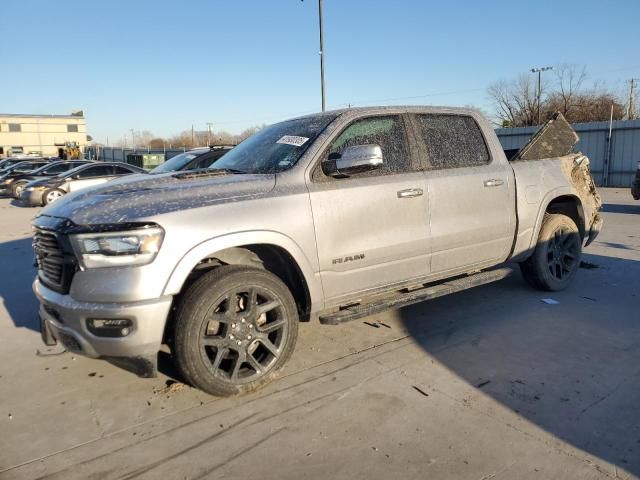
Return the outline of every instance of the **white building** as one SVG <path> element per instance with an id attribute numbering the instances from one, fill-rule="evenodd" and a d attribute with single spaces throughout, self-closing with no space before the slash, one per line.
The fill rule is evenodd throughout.
<path id="1" fill-rule="evenodd" d="M 68 115 L 43 115 L 21 114 L 0 114 L 0 157 L 6 157 L 17 154 L 36 154 L 46 156 L 61 156 L 67 143 L 75 143 L 83 152 L 87 144 L 86 124 L 83 112 L 79 111 Z"/>

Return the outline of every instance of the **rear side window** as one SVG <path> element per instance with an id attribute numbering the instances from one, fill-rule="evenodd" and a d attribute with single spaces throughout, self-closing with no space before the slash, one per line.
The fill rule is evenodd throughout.
<path id="1" fill-rule="evenodd" d="M 412 170 L 406 138 L 403 125 L 399 116 L 377 116 L 357 120 L 348 126 L 332 143 L 327 154 L 341 154 L 346 147 L 375 144 L 381 147 L 384 163 L 382 168 L 354 176 L 367 175 L 376 175 L 407 172 Z"/>
<path id="2" fill-rule="evenodd" d="M 116 166 L 115 169 L 115 174 L 118 175 L 128 175 L 134 173 L 133 171 L 125 167 L 120 166 Z"/>
<path id="3" fill-rule="evenodd" d="M 67 171 L 72 168 L 76 167 L 78 165 L 66 164 L 57 164 L 59 165 L 54 165 L 49 168 L 45 169 L 43 173 L 51 175 L 58 174 Z"/>
<path id="4" fill-rule="evenodd" d="M 109 176 L 113 175 L 113 166 L 103 165 L 101 166 L 93 166 L 85 169 L 78 173 L 78 177 L 81 179 L 99 177 L 105 176 Z"/>
<path id="5" fill-rule="evenodd" d="M 490 156 L 482 132 L 474 119 L 468 116 L 460 115 L 434 114 L 415 115 L 418 128 L 418 133 L 424 144 L 431 168 L 438 169 L 466 167 L 484 165 L 490 163 Z"/>
<path id="6" fill-rule="evenodd" d="M 20 172 L 24 172 L 31 171 L 40 167 L 44 165 L 41 163 L 25 163 L 24 165 L 20 165 L 16 167 L 15 166 L 15 171 Z"/>

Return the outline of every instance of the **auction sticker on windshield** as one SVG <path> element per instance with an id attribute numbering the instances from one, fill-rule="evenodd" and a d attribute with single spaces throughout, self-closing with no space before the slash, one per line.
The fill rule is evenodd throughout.
<path id="1" fill-rule="evenodd" d="M 300 136 L 296 136 L 286 135 L 282 137 L 275 143 L 297 146 L 301 146 L 309 140 L 309 138 Z"/>

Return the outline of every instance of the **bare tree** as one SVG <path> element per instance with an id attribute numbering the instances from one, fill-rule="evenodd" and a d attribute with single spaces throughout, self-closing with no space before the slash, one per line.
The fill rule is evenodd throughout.
<path id="1" fill-rule="evenodd" d="M 543 83 L 541 90 L 541 121 L 548 121 L 556 111 L 561 111 L 570 123 L 608 120 L 613 106 L 613 119 L 623 119 L 624 103 L 613 93 L 594 83 L 590 89 L 585 88 L 587 77 L 586 69 L 575 65 L 564 64 L 554 67 L 554 81 L 548 84 Z M 494 103 L 494 114 L 498 124 L 504 127 L 517 127 L 537 125 L 537 109 L 535 81 L 532 75 L 522 75 L 512 82 L 500 81 L 490 86 L 487 92 Z"/>
<path id="2" fill-rule="evenodd" d="M 515 80 L 510 82 L 502 81 L 497 82 L 490 86 L 488 90 L 488 94 L 494 102 L 496 111 L 496 116 L 500 121 L 503 126 L 515 127 L 535 125 L 537 117 L 536 86 L 534 79 L 529 75 L 521 75 Z"/>
<path id="3" fill-rule="evenodd" d="M 575 65 L 563 64 L 556 67 L 553 71 L 556 78 L 557 87 L 553 95 L 556 101 L 556 109 L 562 113 L 566 118 L 570 118 L 571 110 L 576 106 L 575 101 L 587 77 L 586 69 L 583 65 L 581 68 Z"/>

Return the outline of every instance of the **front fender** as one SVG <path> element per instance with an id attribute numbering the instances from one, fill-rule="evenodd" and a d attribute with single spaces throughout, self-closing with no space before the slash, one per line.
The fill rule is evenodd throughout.
<path id="1" fill-rule="evenodd" d="M 278 232 L 260 230 L 241 232 L 225 235 L 207 240 L 195 246 L 185 254 L 174 268 L 163 290 L 163 295 L 174 295 L 179 293 L 188 276 L 199 262 L 204 259 L 215 255 L 215 253 L 228 248 L 259 244 L 277 246 L 288 252 L 297 264 L 304 277 L 308 287 L 313 311 L 323 307 L 323 293 L 319 273 L 315 272 L 311 262 L 296 242 L 289 237 Z"/>

